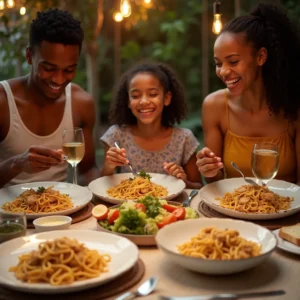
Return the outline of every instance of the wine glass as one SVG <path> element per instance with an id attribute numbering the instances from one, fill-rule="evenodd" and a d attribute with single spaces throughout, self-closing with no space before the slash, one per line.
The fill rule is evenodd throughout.
<path id="1" fill-rule="evenodd" d="M 255 177 L 259 180 L 265 185 L 272 179 L 276 176 L 279 166 L 279 158 L 278 145 L 271 143 L 258 143 L 254 145 L 252 153 L 252 157 L 251 161 L 252 171 Z"/>
<path id="2" fill-rule="evenodd" d="M 85 151 L 84 137 L 82 128 L 76 128 L 72 129 L 64 129 L 63 132 L 63 151 L 66 156 L 66 160 L 70 163 L 73 169 L 73 183 L 77 185 L 77 166 L 79 162 L 83 159 Z"/>
<path id="3" fill-rule="evenodd" d="M 0 213 L 0 243 L 5 241 L 26 235 L 26 229 L 27 225 L 26 214 L 24 213 L 9 215 L 2 213 Z"/>

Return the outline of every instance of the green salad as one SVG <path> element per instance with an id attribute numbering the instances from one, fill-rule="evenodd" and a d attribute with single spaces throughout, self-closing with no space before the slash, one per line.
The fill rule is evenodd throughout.
<path id="1" fill-rule="evenodd" d="M 170 204 L 165 200 L 161 200 L 150 196 L 147 196 L 136 201 L 127 201 L 115 208 L 110 208 L 107 215 L 104 220 L 98 220 L 99 224 L 104 228 L 111 231 L 125 234 L 148 235 L 155 235 L 159 229 L 170 223 L 186 219 L 198 218 L 198 213 L 193 208 L 174 205 Z"/>

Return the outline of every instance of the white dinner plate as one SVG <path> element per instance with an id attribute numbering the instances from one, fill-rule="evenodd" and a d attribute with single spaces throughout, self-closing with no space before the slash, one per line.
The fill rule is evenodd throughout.
<path id="1" fill-rule="evenodd" d="M 276 247 L 277 241 L 273 233 L 263 227 L 250 222 L 230 219 L 210 218 L 199 218 L 197 219 L 191 219 L 180 222 L 176 222 L 168 225 L 159 230 L 155 237 L 158 247 L 170 260 L 184 268 L 201 273 L 214 275 L 227 274 L 232 274 L 246 270 L 256 266 L 264 262 L 271 254 Z M 253 242 L 260 244 L 262 246 L 261 255 L 244 259 L 218 260 L 213 260 L 205 259 L 183 255 L 178 252 L 177 246 L 189 242 L 191 238 L 195 236 L 204 228 L 209 228 L 214 227 L 221 229 L 226 229 L 237 230 L 241 237 Z"/>
<path id="2" fill-rule="evenodd" d="M 202 188 L 199 193 L 201 198 L 208 206 L 217 211 L 228 216 L 242 219 L 257 220 L 277 219 L 282 218 L 297 213 L 300 209 L 300 188 L 298 185 L 280 180 L 271 180 L 267 185 L 270 190 L 282 196 L 294 197 L 294 201 L 291 202 L 291 206 L 289 209 L 280 211 L 276 213 L 265 214 L 251 213 L 240 212 L 228 209 L 220 206 L 220 201 L 215 199 L 218 197 L 223 197 L 226 192 L 232 192 L 236 189 L 243 185 L 248 184 L 241 178 L 232 178 L 230 179 L 226 179 L 214 182 L 207 185 Z M 256 178 L 251 178 L 254 180 Z"/>
<path id="3" fill-rule="evenodd" d="M 122 173 L 120 174 L 116 174 L 114 175 L 101 177 L 91 182 L 88 187 L 92 192 L 93 194 L 110 203 L 117 204 L 121 203 L 125 200 L 110 197 L 106 192 L 109 188 L 117 185 L 121 183 L 121 181 L 130 178 L 134 177 L 132 173 Z M 149 173 L 151 177 L 151 182 L 164 186 L 168 191 L 168 195 L 162 199 L 168 200 L 172 199 L 178 195 L 183 191 L 185 187 L 185 183 L 180 179 L 178 179 L 173 176 L 165 175 L 166 174 Z M 131 200 L 136 200 L 135 198 Z"/>
<path id="4" fill-rule="evenodd" d="M 69 215 L 79 210 L 89 203 L 93 196 L 87 187 L 83 187 L 73 184 L 62 182 L 44 182 L 37 182 L 21 184 L 10 186 L 6 188 L 0 189 L 0 212 L 11 215 L 15 215 L 15 213 L 4 211 L 1 207 L 5 202 L 9 202 L 14 200 L 18 196 L 25 191 L 31 189 L 31 188 L 35 190 L 39 187 L 48 187 L 53 186 L 53 189 L 58 191 L 63 194 L 68 194 L 72 200 L 73 204 L 73 207 L 69 209 L 57 212 L 37 213 L 30 213 L 26 214 L 28 219 L 34 219 L 42 216 L 55 215 Z"/>
<path id="5" fill-rule="evenodd" d="M 138 259 L 138 250 L 137 246 L 127 239 L 119 236 L 103 232 L 86 230 L 64 230 L 60 231 L 53 231 L 40 233 L 11 240 L 0 245 L 0 284 L 12 289 L 26 292 L 42 294 L 49 294 L 73 292 L 86 289 L 104 284 L 122 274 L 134 266 Z M 100 254 L 110 254 L 111 260 L 108 264 L 109 272 L 101 273 L 99 277 L 89 279 L 75 282 L 71 284 L 58 286 L 53 286 L 47 283 L 26 283 L 16 279 L 13 272 L 9 272 L 9 268 L 18 264 L 18 257 L 23 254 L 31 252 L 33 250 L 37 250 L 39 244 L 45 241 L 55 239 L 62 237 L 67 237 L 72 239 L 76 239 L 90 249 L 98 250 Z"/>
<path id="6" fill-rule="evenodd" d="M 296 245 L 286 240 L 282 239 L 279 235 L 279 229 L 272 232 L 275 234 L 278 241 L 278 248 L 279 248 L 283 250 L 291 253 L 300 255 L 300 246 L 296 246 Z"/>

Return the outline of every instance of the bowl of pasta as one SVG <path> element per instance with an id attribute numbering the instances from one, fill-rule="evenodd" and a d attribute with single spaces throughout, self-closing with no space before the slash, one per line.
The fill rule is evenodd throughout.
<path id="1" fill-rule="evenodd" d="M 127 200 L 136 200 L 144 197 L 148 195 L 154 197 L 167 200 L 171 200 L 180 194 L 185 189 L 185 184 L 182 180 L 169 175 L 153 173 L 146 173 L 143 171 L 139 173 L 142 175 L 134 177 L 132 173 L 124 173 L 101 177 L 91 182 L 88 187 L 93 194 L 98 197 L 107 202 L 115 204 L 119 204 Z"/>
<path id="2" fill-rule="evenodd" d="M 165 226 L 174 222 L 179 222 L 199 217 L 198 213 L 192 207 L 182 207 L 180 203 L 176 202 L 163 200 L 148 196 L 136 201 L 127 200 L 120 205 L 113 206 L 108 209 L 103 209 L 103 214 L 95 216 L 100 230 L 116 234 L 127 238 L 137 245 L 144 246 L 149 246 L 156 245 L 155 236 L 159 230 Z M 103 206 L 101 203 L 99 206 Z"/>
<path id="3" fill-rule="evenodd" d="M 213 218 L 200 218 L 171 224 L 160 230 L 155 237 L 157 245 L 161 251 L 165 254 L 168 259 L 183 267 L 196 272 L 215 275 L 224 274 L 231 274 L 247 270 L 256 266 L 262 263 L 269 257 L 276 247 L 277 243 L 275 235 L 267 229 L 253 223 L 238 220 Z"/>
<path id="4" fill-rule="evenodd" d="M 199 193 L 202 200 L 212 209 L 230 217 L 252 220 L 263 220 L 283 218 L 296 213 L 300 210 L 300 186 L 285 181 L 273 179 L 269 182 L 267 186 L 260 186 L 246 185 L 242 178 L 230 178 L 211 183 L 203 187 Z"/>

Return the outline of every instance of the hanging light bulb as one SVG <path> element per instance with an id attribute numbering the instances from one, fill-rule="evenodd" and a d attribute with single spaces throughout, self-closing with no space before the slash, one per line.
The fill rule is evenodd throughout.
<path id="1" fill-rule="evenodd" d="M 26 6 L 25 8 L 24 6 L 20 8 L 20 15 L 25 15 L 26 13 Z"/>
<path id="2" fill-rule="evenodd" d="M 150 4 L 151 2 L 151 0 L 144 0 L 145 5 L 146 4 Z"/>
<path id="3" fill-rule="evenodd" d="M 222 28 L 221 14 L 220 12 L 221 2 L 218 0 L 216 0 L 214 3 L 213 10 L 214 14 L 214 18 L 213 23 L 212 30 L 214 34 L 219 34 L 221 32 Z"/>
<path id="4" fill-rule="evenodd" d="M 3 0 L 1 0 L 0 3 L 0 10 L 4 10 L 5 6 L 5 4 Z"/>
<path id="5" fill-rule="evenodd" d="M 131 14 L 131 8 L 130 1 L 128 0 L 121 0 L 120 5 L 120 11 L 124 18 L 125 17 L 129 17 Z"/>
<path id="6" fill-rule="evenodd" d="M 119 12 L 115 12 L 113 16 L 114 21 L 119 22 L 121 22 L 123 19 L 123 15 Z"/>
<path id="7" fill-rule="evenodd" d="M 13 0 L 7 0 L 6 4 L 8 8 L 13 8 L 15 5 L 15 1 Z"/>

